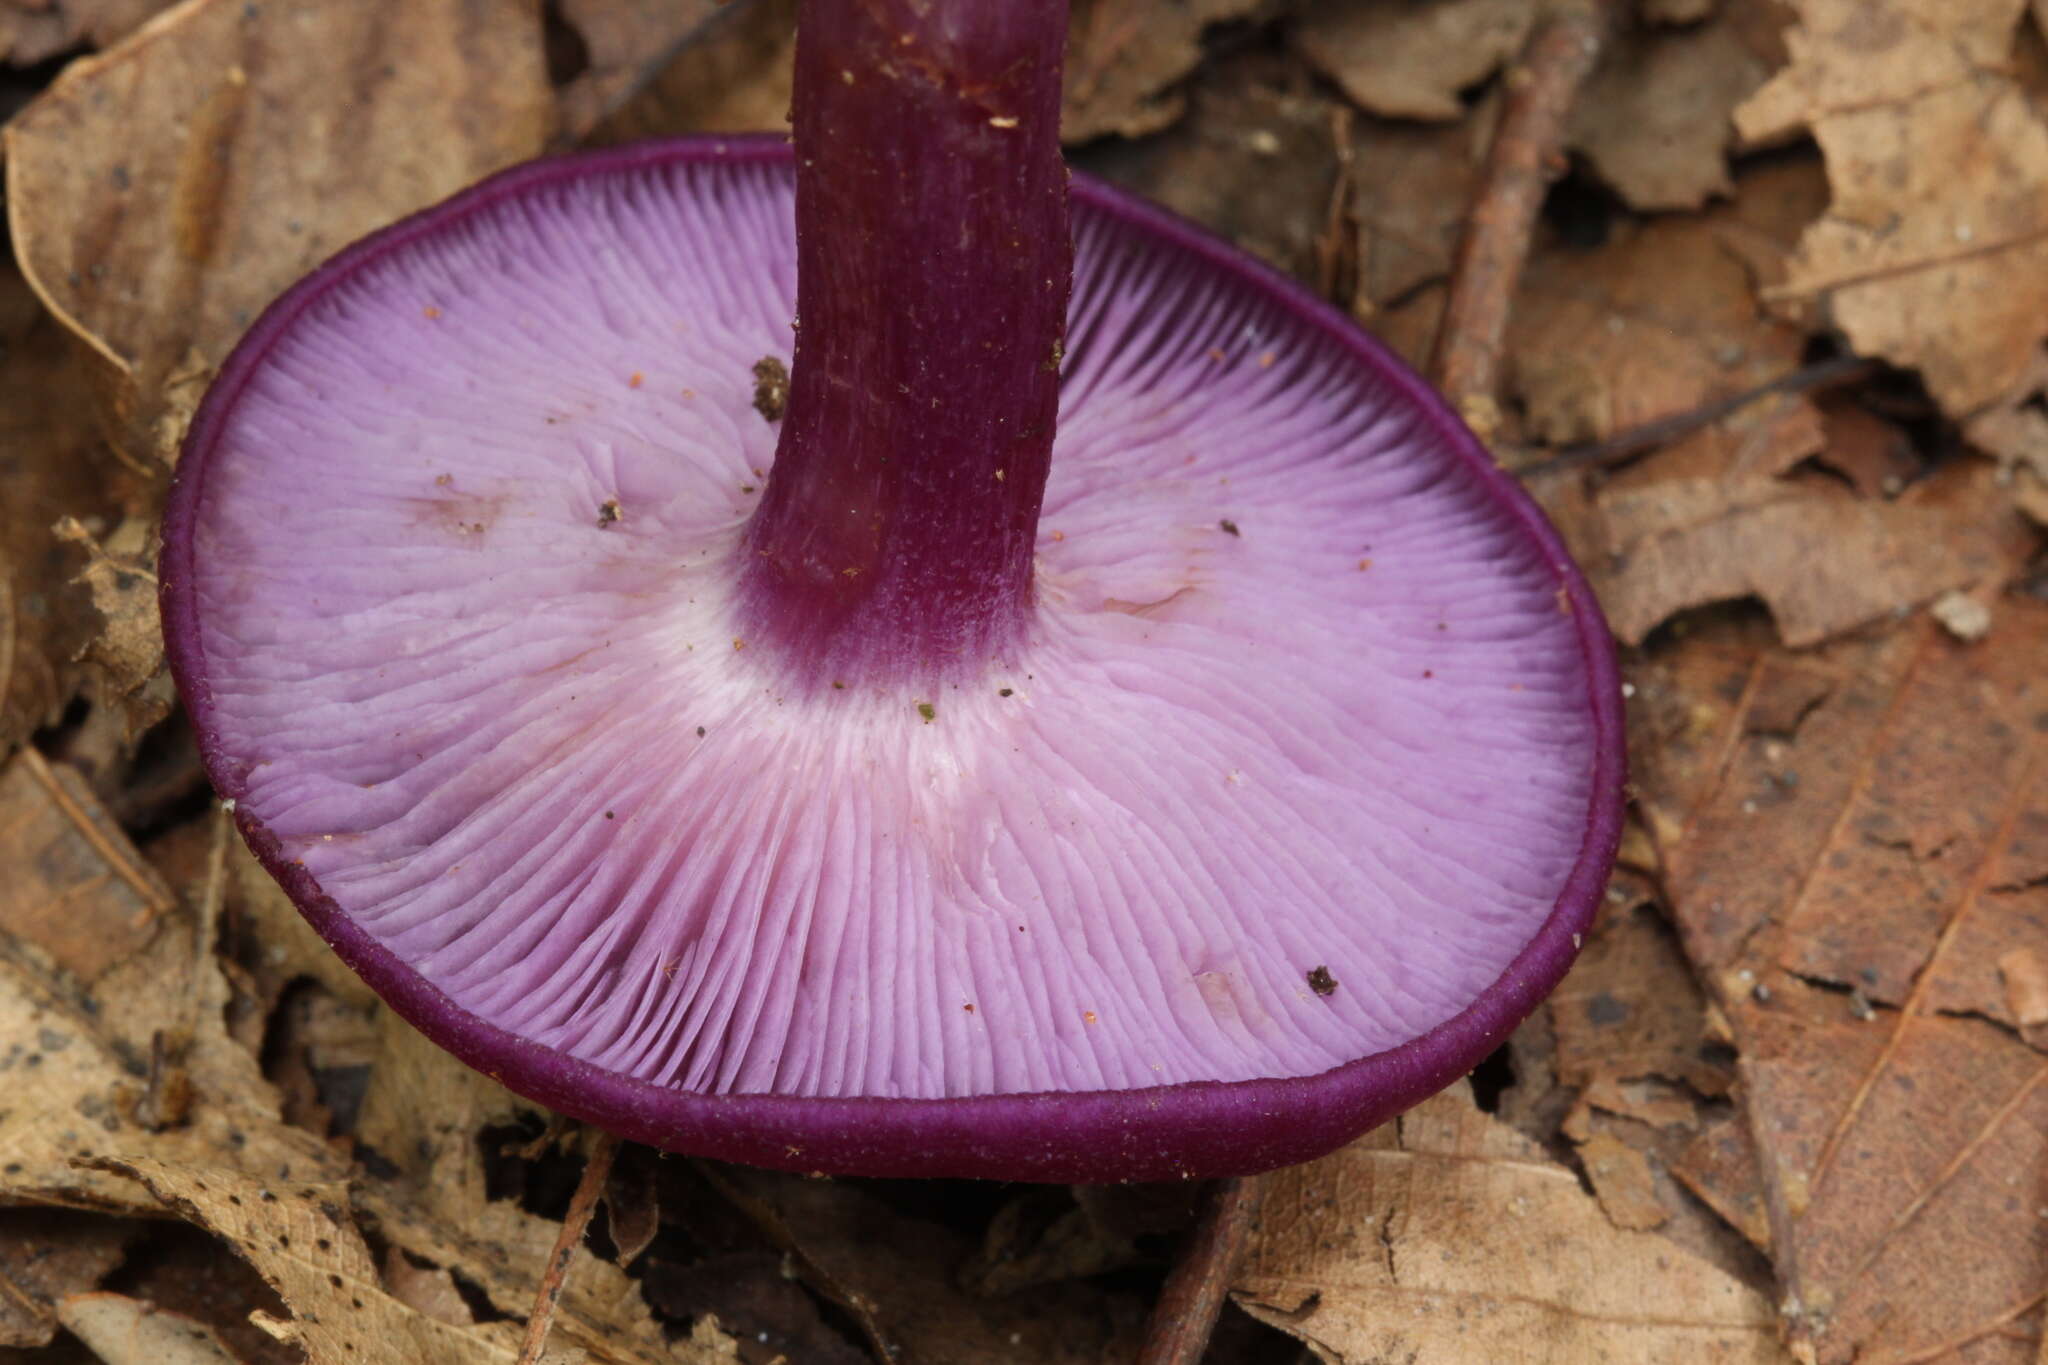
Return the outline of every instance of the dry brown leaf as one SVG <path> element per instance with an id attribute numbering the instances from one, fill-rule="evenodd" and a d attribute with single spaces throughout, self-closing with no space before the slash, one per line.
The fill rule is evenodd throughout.
<path id="1" fill-rule="evenodd" d="M 2023 1041 L 2000 960 L 2048 940 L 2048 771 L 2048 605 L 2006 597 L 1996 632 L 1976 645 L 1961 643 L 1930 622 L 1790 655 L 1741 622 L 1705 622 L 1636 673 L 1643 805 L 1659 838 L 1674 912 L 1737 1048 L 1747 1130 L 1759 1143 L 1764 1213 L 1793 1328 L 1824 1362 L 1943 1359 L 2032 1364 L 2034 1345 L 2011 1329 L 2039 1312 L 2048 1223 L 2039 1213 L 2048 1165 L 2048 1059 Z M 1743 1163 L 1725 1156 L 1686 1173 L 1705 1196 L 1740 1212 L 1741 1195 L 1724 1196 L 1719 1177 Z"/>
<path id="2" fill-rule="evenodd" d="M 1999 576 L 2010 554 L 2028 538 L 1988 465 L 1963 465 L 1943 471 L 1896 501 L 1863 499 L 1821 475 L 1784 479 L 1729 471 L 1745 447 L 1721 427 L 1676 447 L 1591 495 L 1590 505 L 1546 487 L 1544 499 L 1585 561 L 1617 637 L 1636 644 L 1679 610 L 1753 595 L 1765 601 L 1786 644 L 1806 646 L 1901 613 L 1949 590 Z"/>
<path id="3" fill-rule="evenodd" d="M 386 1010 L 379 1021 L 382 1042 L 358 1126 L 358 1140 L 394 1172 L 390 1179 L 358 1185 L 355 1201 L 385 1241 L 426 1262 L 450 1269 L 477 1285 L 499 1311 L 524 1317 L 561 1225 L 526 1212 L 511 1201 L 489 1199 L 479 1132 L 537 1112 L 532 1105 L 459 1062 Z M 581 1348 L 600 1359 L 638 1365 L 680 1361 L 698 1365 L 726 1359 L 730 1348 L 722 1334 L 707 1329 L 688 1353 L 678 1355 L 642 1298 L 638 1282 L 582 1247 L 575 1254 L 555 1319 L 553 1339 Z"/>
<path id="4" fill-rule="evenodd" d="M 1308 9 L 1293 31 L 1294 40 L 1307 59 L 1364 110 L 1388 117 L 1427 120 L 1457 120 L 1465 111 L 1459 95 L 1488 76 L 1519 51 L 1537 8 L 1526 0 L 1333 0 Z"/>
<path id="5" fill-rule="evenodd" d="M 542 148 L 555 122 L 536 7 L 528 0 L 374 0 L 306 7 L 224 0 L 190 0 L 104 54 L 75 62 L 5 128 L 8 211 L 15 251 L 38 295 L 103 357 L 112 372 L 120 434 L 129 450 L 170 461 L 193 368 L 214 365 L 274 294 L 351 239 Z"/>
<path id="6" fill-rule="evenodd" d="M 50 4 L 0 5 L 0 59 L 16 66 L 31 66 L 82 46 L 104 47 L 133 30 L 157 12 L 168 7 L 174 0 L 56 0 Z"/>
<path id="7" fill-rule="evenodd" d="M 902 1214 L 859 1185 L 703 1163 L 706 1175 L 795 1260 L 795 1272 L 856 1319 L 879 1359 L 900 1360 L 906 1365 L 1120 1365 L 1134 1358 L 1143 1306 L 1130 1295 L 1081 1282 L 1036 1285 L 996 1298 L 974 1297 L 956 1286 L 956 1275 L 974 1253 L 969 1240 L 947 1225 Z"/>
<path id="8" fill-rule="evenodd" d="M 1657 1229 L 1670 1221 L 1669 1211 L 1659 1202 L 1648 1157 L 1610 1133 L 1595 1133 L 1579 1146 L 1580 1159 L 1603 1212 L 1616 1228 L 1641 1231 Z"/>
<path id="9" fill-rule="evenodd" d="M 1806 232 L 1780 297 L 1822 301 L 1857 350 L 1920 370 L 1931 392 L 1949 414 L 1963 417 L 2007 396 L 2027 380 L 2048 327 L 2048 122 L 2011 71 L 2013 40 L 2026 0 L 1791 0 L 1800 22 L 1787 36 L 1794 61 L 1736 112 L 1737 127 L 1749 141 L 1776 141 L 1809 130 L 1826 156 L 1833 197 L 1827 213 Z"/>
<path id="10" fill-rule="evenodd" d="M 119 521 L 126 506 L 142 496 L 145 484 L 104 455 L 90 422 L 91 393 L 82 363 L 61 327 L 43 309 L 11 264 L 0 270 L 0 428 L 0 572 L 0 753 L 9 750 L 42 726 L 53 724 L 82 684 L 80 660 L 96 631 L 98 618 L 85 587 L 75 582 L 84 558 L 54 535 L 52 527 L 64 516 L 83 517 L 102 529 Z"/>
<path id="11" fill-rule="evenodd" d="M 1083 150 L 1075 159 L 1080 166 L 1189 216 L 1281 269 L 1305 276 L 1312 274 L 1340 168 L 1333 121 L 1337 103 L 1312 91 L 1297 90 L 1299 66 L 1273 54 L 1255 53 L 1209 65 L 1189 87 L 1186 117 L 1162 135 L 1134 143 L 1112 142 Z"/>
<path id="12" fill-rule="evenodd" d="M 1200 37 L 1210 25 L 1251 15 L 1262 0 L 1190 0 L 1164 7 L 1147 0 L 1074 0 L 1070 21 L 1062 115 L 1062 137 L 1073 144 L 1113 134 L 1132 139 L 1156 132 L 1178 119 L 1184 107 L 1181 95 L 1170 88 L 1194 71 L 1201 58 Z"/>
<path id="13" fill-rule="evenodd" d="M 1471 119 L 1441 126 L 1419 127 L 1366 117 L 1354 121 L 1350 137 L 1352 192 L 1351 213 L 1356 224 L 1358 273 L 1355 295 L 1362 314 L 1394 302 L 1428 281 L 1448 277 L 1454 251 L 1469 211 L 1491 129 L 1493 101 Z"/>
<path id="14" fill-rule="evenodd" d="M 1532 257 L 1513 310 L 1508 345 L 1513 395 L 1526 407 L 1530 435 L 1551 445 L 1595 440 L 1756 387 L 1796 368 L 1805 340 L 1802 331 L 1766 316 L 1754 298 L 1752 283 L 1770 278 L 1803 223 L 1820 209 L 1824 193 L 1818 170 L 1808 161 L 1791 161 L 1745 177 L 1734 202 L 1700 215 L 1618 223 L 1607 241 L 1591 250 L 1556 245 Z"/>
<path id="15" fill-rule="evenodd" d="M 0 773 L 0 908 L 0 1202 L 56 1203 L 121 1210 L 154 1210 L 128 1182 L 77 1166 L 79 1161 L 106 1155 L 154 1156 L 173 1163 L 233 1164 L 267 1177 L 302 1178 L 332 1173 L 335 1158 L 310 1135 L 281 1125 L 276 1099 L 249 1052 L 228 1036 L 222 1016 L 228 993 L 211 953 L 211 919 L 187 914 L 73 774 L 24 749 Z"/>
<path id="16" fill-rule="evenodd" d="M 1729 1082 L 1724 1068 L 1708 1058 L 1704 1002 L 1674 938 L 1648 906 L 1618 913 L 1605 906 L 1580 957 L 1547 1004 L 1557 1038 L 1557 1069 L 1562 1083 L 1582 1087 L 1654 1076 L 1688 1084 L 1704 1096 L 1724 1093 Z M 1625 1102 L 1618 1092 L 1609 1101 L 1610 1109 Z"/>
<path id="17" fill-rule="evenodd" d="M 1779 32 L 1786 15 L 1776 0 L 1728 0 L 1710 23 L 1681 29 L 1630 29 L 1616 35 L 1574 106 L 1567 141 L 1630 206 L 1642 210 L 1696 209 L 1733 189 L 1726 160 L 1735 138 L 1731 114 L 1785 59 Z"/>
<path id="18" fill-rule="evenodd" d="M 211 1328 L 193 1319 L 120 1294 L 102 1292 L 77 1294 L 66 1299 L 60 1309 L 63 1326 L 84 1342 L 105 1365 L 239 1365 L 238 1359 Z"/>
<path id="19" fill-rule="evenodd" d="M 100 619 L 98 629 L 85 648 L 83 658 L 90 666 L 99 705 L 121 717 L 124 747 L 132 747 L 142 734 L 166 717 L 174 705 L 174 690 L 165 667 L 152 524 L 139 517 L 128 518 L 100 544 L 77 518 L 66 516 L 53 529 L 58 540 L 83 551 L 85 565 L 77 580 L 86 587 Z"/>
<path id="20" fill-rule="evenodd" d="M 1570 1171 L 1548 1160 L 1536 1145 L 1478 1111 L 1459 1085 L 1330 1157 L 1271 1175 L 1262 1220 L 1234 1286 L 1238 1302 L 1261 1320 L 1305 1339 L 1323 1360 L 1353 1364 L 1393 1359 L 1418 1365 L 1462 1365 L 1466 1362 L 1783 1362 L 1772 1304 L 1741 1281 L 1653 1234 L 1616 1229 Z"/>
<path id="21" fill-rule="evenodd" d="M 289 1322 L 261 1323 L 277 1337 L 303 1346 L 309 1365 L 364 1365 L 365 1361 L 420 1362 L 424 1365 L 509 1365 L 517 1359 L 523 1330 L 512 1321 L 465 1327 L 444 1322 L 411 1308 L 383 1289 L 371 1254 L 348 1215 L 349 1191 L 346 1182 L 307 1183 L 260 1180 L 234 1170 L 198 1166 L 177 1168 L 148 1158 L 98 1160 L 97 1168 L 138 1182 L 163 1206 L 229 1243 L 275 1289 L 293 1315 Z M 553 1346 L 542 1358 L 551 1365 L 580 1365 L 593 1357 L 580 1349 Z"/>
<path id="22" fill-rule="evenodd" d="M 606 144 L 691 133 L 787 132 L 792 90 L 796 0 L 754 0 L 723 15 L 587 135 L 588 141 Z"/>
<path id="23" fill-rule="evenodd" d="M 588 66 L 559 92 L 564 131 L 572 138 L 583 138 L 656 75 L 719 11 L 717 0 L 558 0 L 559 15 L 580 36 Z"/>
<path id="24" fill-rule="evenodd" d="M 118 1265 L 139 1230 L 133 1221 L 47 1209 L 0 1211 L 0 1348 L 47 1346 L 59 1328 L 58 1303 L 67 1296 L 93 1289 Z"/>

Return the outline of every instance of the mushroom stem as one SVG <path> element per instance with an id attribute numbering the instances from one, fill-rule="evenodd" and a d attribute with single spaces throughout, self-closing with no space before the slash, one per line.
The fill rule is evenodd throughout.
<path id="1" fill-rule="evenodd" d="M 1072 270 L 1066 175 L 1057 132 L 1067 0 L 804 0 L 799 19 L 793 112 L 797 156 L 798 340 L 774 468 L 744 541 L 741 626 L 811 680 L 900 681 L 979 670 L 1015 640 L 1032 600 L 1032 555 L 1057 413 L 1060 351 Z"/>

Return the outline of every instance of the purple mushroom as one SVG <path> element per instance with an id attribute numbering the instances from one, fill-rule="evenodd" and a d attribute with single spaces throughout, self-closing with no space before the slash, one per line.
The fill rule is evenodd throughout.
<path id="1" fill-rule="evenodd" d="M 347 249 L 275 303 L 225 365 L 191 429 L 166 518 L 162 581 L 169 655 L 214 781 L 251 845 L 333 947 L 409 1020 L 465 1060 L 544 1104 L 660 1147 L 804 1171 L 1096 1181 L 1244 1173 L 1321 1154 L 1470 1070 L 1563 975 L 1602 889 L 1617 841 L 1623 767 L 1617 677 L 1601 614 L 1551 528 L 1428 389 L 1335 309 L 1161 210 L 1065 171 L 1056 132 L 1065 0 L 809 0 L 801 18 L 793 152 L 779 140 L 689 139 L 521 166 Z"/>

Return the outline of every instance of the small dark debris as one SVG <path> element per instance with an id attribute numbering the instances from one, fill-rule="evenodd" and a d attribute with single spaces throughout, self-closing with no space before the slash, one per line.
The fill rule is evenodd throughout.
<path id="1" fill-rule="evenodd" d="M 1338 983 L 1326 966 L 1320 964 L 1305 973 L 1308 986 L 1319 996 L 1326 997 L 1333 995 L 1338 988 Z"/>
<path id="2" fill-rule="evenodd" d="M 935 704 L 928 702 L 919 702 L 916 709 L 926 723 L 931 723 L 935 718 Z"/>
<path id="3" fill-rule="evenodd" d="M 1014 689 L 1005 687 L 998 690 L 999 697 L 1007 698 L 1014 695 Z"/>
<path id="4" fill-rule="evenodd" d="M 609 498 L 600 505 L 597 520 L 597 526 L 602 529 L 620 520 L 622 516 L 621 502 L 616 498 Z"/>
<path id="5" fill-rule="evenodd" d="M 1226 518 L 1219 521 L 1220 528 L 1225 532 L 1233 536 L 1241 536 L 1240 528 L 1233 520 Z"/>
<path id="6" fill-rule="evenodd" d="M 697 737 L 702 738 L 706 736 L 706 729 L 702 725 L 695 728 Z"/>
<path id="7" fill-rule="evenodd" d="M 767 355 L 756 362 L 752 368 L 755 384 L 753 407 L 769 422 L 779 421 L 785 413 L 789 395 L 789 373 L 783 361 L 774 355 Z"/>

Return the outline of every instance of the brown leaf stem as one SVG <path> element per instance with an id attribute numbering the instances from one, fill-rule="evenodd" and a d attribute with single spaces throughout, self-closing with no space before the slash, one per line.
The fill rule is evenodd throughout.
<path id="1" fill-rule="evenodd" d="M 1559 7 L 1535 26 L 1517 63 L 1506 73 L 1503 111 L 1453 264 L 1448 297 L 1429 369 L 1441 389 L 1482 440 L 1491 441 L 1498 426 L 1497 395 L 1508 317 L 1547 186 L 1564 170 L 1563 147 L 1570 111 L 1602 48 L 1610 26 L 1613 0 L 1579 0 Z"/>
<path id="2" fill-rule="evenodd" d="M 1265 1195 L 1265 1179 L 1253 1176 L 1215 1182 L 1200 1219 L 1188 1238 L 1150 1317 L 1137 1365 L 1195 1365 L 1204 1354 L 1230 1282 L 1245 1249 Z"/>
<path id="3" fill-rule="evenodd" d="M 601 1133 L 591 1147 L 582 1176 L 573 1195 L 559 1235 L 551 1251 L 538 1289 L 517 1365 L 539 1365 L 567 1278 L 568 1267 L 586 1232 L 598 1200 L 605 1187 L 620 1141 L 610 1133 Z"/>

